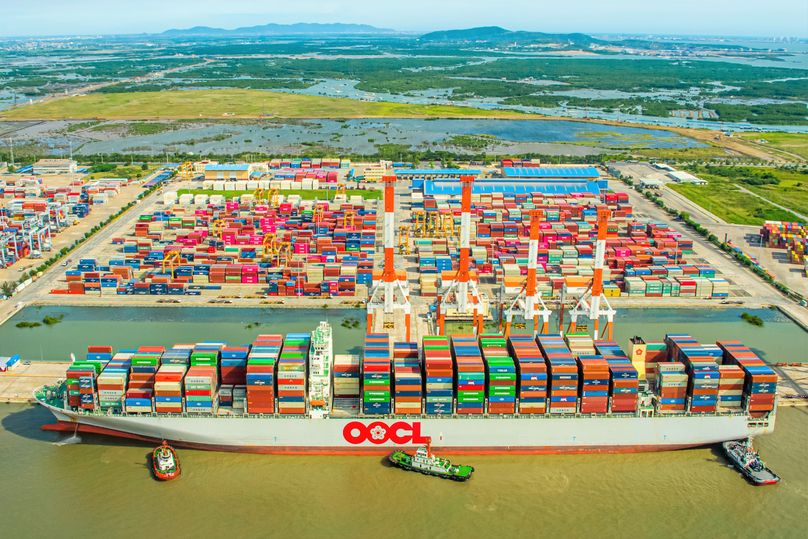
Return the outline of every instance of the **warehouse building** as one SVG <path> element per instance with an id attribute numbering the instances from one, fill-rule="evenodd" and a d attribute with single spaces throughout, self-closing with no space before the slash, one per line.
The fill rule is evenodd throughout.
<path id="1" fill-rule="evenodd" d="M 687 172 L 681 171 L 668 172 L 668 176 L 676 182 L 679 183 L 689 183 L 697 185 L 706 185 L 709 183 L 707 181 L 699 178 Z"/>
<path id="2" fill-rule="evenodd" d="M 463 176 L 472 175 L 476 177 L 481 175 L 482 171 L 478 169 L 400 169 L 396 168 L 394 172 L 397 177 L 401 179 L 422 179 L 426 180 L 441 179 L 457 179 Z"/>
<path id="3" fill-rule="evenodd" d="M 209 165 L 217 165 L 219 161 L 204 160 L 198 161 L 193 163 L 193 171 L 195 175 L 204 174 L 205 168 Z"/>
<path id="4" fill-rule="evenodd" d="M 606 190 L 608 186 L 607 178 L 601 178 L 599 171 L 594 167 L 505 167 L 503 171 L 504 178 L 479 178 L 475 180 L 473 187 L 473 193 L 543 193 L 550 194 L 589 193 L 598 194 Z M 451 178 L 442 179 L 426 180 L 422 185 L 425 195 L 452 195 L 461 193 L 461 186 L 457 179 Z M 420 188 L 416 185 L 414 180 L 412 188 Z"/>
<path id="5" fill-rule="evenodd" d="M 77 165 L 76 161 L 68 159 L 41 159 L 33 165 L 33 175 L 66 174 L 75 174 L 77 171 Z"/>
<path id="6" fill-rule="evenodd" d="M 222 180 L 245 181 L 250 178 L 251 169 L 251 165 L 247 164 L 210 164 L 205 166 L 204 171 L 204 180 Z"/>

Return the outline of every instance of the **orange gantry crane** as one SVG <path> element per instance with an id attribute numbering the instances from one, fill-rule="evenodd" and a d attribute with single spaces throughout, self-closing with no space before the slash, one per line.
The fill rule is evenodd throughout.
<path id="1" fill-rule="evenodd" d="M 396 274 L 394 254 L 396 229 L 395 224 L 395 183 L 398 179 L 394 174 L 381 178 L 384 185 L 384 266 L 381 280 L 373 287 L 367 303 L 367 331 L 372 333 L 374 311 L 382 310 L 387 314 L 392 314 L 396 308 L 403 308 L 405 316 L 406 336 L 406 341 L 410 341 L 411 328 L 410 319 L 410 307 L 409 295 Z"/>
<path id="2" fill-rule="evenodd" d="M 469 266 L 470 256 L 471 199 L 474 176 L 461 176 L 460 181 L 462 186 L 461 205 L 461 215 L 459 265 L 458 271 L 444 294 L 438 296 L 437 307 L 437 325 L 440 336 L 445 334 L 445 317 L 448 309 L 455 309 L 459 315 L 466 315 L 469 310 L 473 310 L 473 323 L 475 336 L 481 334 L 483 330 L 484 319 L 482 300 L 477 287 L 477 283 L 471 279 Z M 471 305 L 469 305 L 469 296 L 471 296 Z"/>
<path id="3" fill-rule="evenodd" d="M 521 315 L 526 322 L 533 320 L 533 333 L 534 337 L 539 333 L 538 326 L 538 320 L 541 315 L 543 321 L 540 333 L 547 334 L 549 330 L 549 321 L 551 313 L 537 292 L 537 268 L 539 237 L 539 226 L 544 213 L 540 210 L 530 210 L 530 229 L 527 278 L 525 284 L 520 292 L 512 302 L 509 308 L 505 309 L 503 304 L 500 308 L 506 319 L 505 332 L 507 338 L 510 334 L 512 320 L 514 315 Z M 502 296 L 504 299 L 505 285 L 503 280 L 502 291 Z"/>
<path id="4" fill-rule="evenodd" d="M 597 213 L 598 228 L 594 264 L 594 272 L 592 282 L 586 289 L 570 312 L 570 321 L 567 333 L 576 332 L 578 316 L 588 317 L 594 324 L 593 331 L 595 339 L 603 338 L 607 333 L 607 339 L 612 339 L 614 317 L 616 312 L 610 305 L 607 298 L 603 294 L 603 268 L 604 264 L 608 222 L 612 212 L 605 207 L 599 207 Z M 569 291 L 566 283 L 562 289 L 560 322 L 558 324 L 563 332 L 563 312 L 565 296 Z M 600 317 L 606 317 L 607 321 L 602 336 L 598 336 Z M 606 306 L 602 307 L 601 302 Z"/>

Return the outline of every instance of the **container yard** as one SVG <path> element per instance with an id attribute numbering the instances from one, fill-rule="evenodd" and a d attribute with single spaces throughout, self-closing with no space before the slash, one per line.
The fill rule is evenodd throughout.
<path id="1" fill-rule="evenodd" d="M 132 181 L 118 178 L 88 181 L 73 179 L 68 175 L 25 176 L 8 174 L 0 182 L 0 282 L 17 281 L 20 277 L 20 268 L 35 268 L 62 248 L 70 245 L 99 223 L 136 198 L 139 191 Z"/>
<path id="2" fill-rule="evenodd" d="M 808 226 L 802 223 L 796 223 L 773 221 L 767 221 L 760 230 L 761 238 L 761 242 L 768 248 L 772 249 L 785 250 L 788 263 L 801 267 L 803 277 L 808 277 Z"/>
<path id="3" fill-rule="evenodd" d="M 178 203 L 167 193 L 164 205 L 170 208 L 140 215 L 133 229 L 114 238 L 99 258 L 82 259 L 66 272 L 66 287 L 52 290 L 51 294 L 140 295 L 200 295 L 243 294 L 269 297 L 278 296 L 355 297 L 358 285 L 365 288 L 372 283 L 376 237 L 376 200 L 364 200 L 362 196 L 343 197 L 341 201 L 302 200 L 299 196 L 273 196 L 271 202 L 250 196 L 235 197 L 226 202 L 219 195 L 181 195 Z"/>
<path id="4" fill-rule="evenodd" d="M 180 173 L 180 182 L 151 197 L 137 208 L 137 222 L 116 222 L 104 231 L 109 240 L 76 259 L 36 299 L 45 302 L 124 301 L 155 302 L 166 296 L 183 296 L 182 303 L 201 303 L 222 299 L 239 303 L 253 299 L 268 301 L 274 296 L 306 302 L 332 298 L 371 299 L 379 282 L 399 281 L 418 324 L 425 313 L 434 325 L 440 316 L 447 320 L 465 320 L 473 315 L 465 305 L 447 304 L 446 297 L 455 298 L 453 284 L 477 290 L 471 299 L 480 319 L 493 321 L 524 288 L 528 271 L 531 228 L 538 228 L 536 259 L 536 295 L 549 302 L 572 301 L 575 297 L 564 292 L 589 283 L 594 275 L 598 209 L 609 211 L 604 259 L 602 296 L 618 304 L 671 304 L 738 297 L 743 287 L 716 269 L 711 256 L 667 221 L 637 214 L 624 193 L 600 192 L 606 180 L 560 183 L 556 171 L 578 170 L 530 163 L 501 168 L 528 171 L 541 168 L 549 179 L 530 177 L 531 187 L 492 177 L 500 169 L 469 170 L 480 175 L 472 188 L 467 231 L 469 242 L 468 286 L 460 283 L 461 237 L 464 233 L 460 175 L 464 171 L 435 169 L 434 178 L 404 167 L 396 180 L 391 224 L 395 277 L 385 276 L 381 245 L 387 243 L 381 202 L 363 197 L 361 190 L 333 190 L 337 197 L 326 200 L 305 197 L 306 189 L 317 187 L 334 172 L 379 190 L 384 176 L 361 176 L 362 171 L 376 167 L 388 174 L 397 163 L 363 164 L 327 159 L 295 162 L 279 160 L 255 164 L 254 180 L 189 180 L 190 174 Z M 210 181 L 225 184 L 220 194 L 191 195 L 183 192 L 208 185 Z M 280 175 L 293 174 L 295 194 L 281 194 Z M 377 317 L 376 332 L 395 322 L 387 305 L 384 317 Z M 445 186 L 449 182 L 452 194 L 430 193 L 430 184 Z M 552 185 L 555 191 L 513 192 L 522 189 L 538 189 Z M 501 192 L 490 192 L 490 184 L 502 187 Z M 595 192 L 575 190 L 595 187 Z"/>

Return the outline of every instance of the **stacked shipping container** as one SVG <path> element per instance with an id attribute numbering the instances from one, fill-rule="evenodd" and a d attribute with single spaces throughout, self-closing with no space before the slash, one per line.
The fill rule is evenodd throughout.
<path id="1" fill-rule="evenodd" d="M 362 368 L 362 390 L 363 410 L 365 414 L 391 414 L 391 363 L 389 334 L 365 334 L 365 353 Z"/>
<path id="2" fill-rule="evenodd" d="M 428 336 L 423 338 L 423 350 L 426 391 L 426 414 L 451 415 L 453 411 L 453 397 L 454 367 L 448 338 L 443 336 Z"/>

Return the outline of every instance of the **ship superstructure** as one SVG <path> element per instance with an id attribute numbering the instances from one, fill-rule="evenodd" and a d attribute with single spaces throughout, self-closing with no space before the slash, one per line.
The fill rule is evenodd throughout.
<path id="1" fill-rule="evenodd" d="M 332 407 L 333 353 L 332 328 L 326 321 L 321 321 L 319 325 L 312 333 L 311 347 L 309 355 L 308 391 L 309 399 L 309 416 L 313 418 L 322 418 L 328 416 Z"/>

